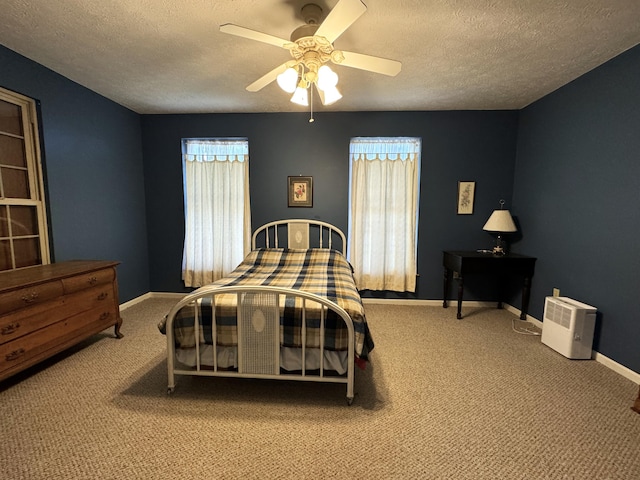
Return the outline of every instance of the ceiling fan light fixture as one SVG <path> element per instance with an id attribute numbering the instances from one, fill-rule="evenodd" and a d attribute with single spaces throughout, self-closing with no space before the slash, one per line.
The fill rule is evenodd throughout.
<path id="1" fill-rule="evenodd" d="M 342 98 L 341 94 L 335 86 L 331 87 L 323 90 L 318 87 L 318 93 L 323 105 L 330 105 L 334 103 Z"/>
<path id="2" fill-rule="evenodd" d="M 298 77 L 298 73 L 294 68 L 289 67 L 282 73 L 277 76 L 277 82 L 282 90 L 288 93 L 292 93 L 296 90 Z"/>
<path id="3" fill-rule="evenodd" d="M 318 74 L 317 85 L 319 89 L 324 91 L 327 90 L 335 89 L 338 82 L 338 76 L 330 67 L 326 65 L 322 65 L 318 70 Z"/>
<path id="4" fill-rule="evenodd" d="M 401 70 L 401 63 L 394 60 L 358 53 L 336 50 L 332 44 L 368 9 L 362 0 L 334 0 L 335 5 L 322 21 L 323 14 L 322 7 L 314 3 L 302 2 L 301 11 L 305 24 L 295 29 L 288 40 L 229 23 L 220 26 L 221 32 L 257 41 L 288 50 L 293 59 L 276 67 L 246 87 L 249 92 L 256 92 L 276 80 L 281 89 L 292 95 L 291 101 L 302 106 L 310 106 L 313 115 L 313 88 L 315 87 L 324 105 L 330 105 L 343 97 L 337 89 L 338 75 L 325 63 L 329 62 L 343 66 L 391 76 L 396 76 Z"/>
<path id="5" fill-rule="evenodd" d="M 298 84 L 298 85 L 294 92 L 292 97 L 291 97 L 290 101 L 296 104 L 303 106 L 309 106 L 308 97 L 308 91 L 306 83 L 302 79 Z"/>

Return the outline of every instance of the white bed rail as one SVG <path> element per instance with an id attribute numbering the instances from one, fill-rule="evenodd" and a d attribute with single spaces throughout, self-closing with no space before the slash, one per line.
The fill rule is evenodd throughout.
<path id="1" fill-rule="evenodd" d="M 270 222 L 263 225 L 255 230 L 252 236 L 252 249 L 255 249 L 258 243 L 268 248 L 280 248 L 280 244 L 284 247 L 284 240 L 280 241 L 281 231 L 281 227 L 286 227 L 286 248 L 303 248 L 305 249 L 313 247 L 334 249 L 340 251 L 344 256 L 346 249 L 346 237 L 343 231 L 336 227 L 328 223 L 322 221 L 307 219 L 286 219 Z M 336 239 L 341 241 L 340 247 L 334 246 Z M 314 236 L 317 230 L 318 237 Z"/>
<path id="2" fill-rule="evenodd" d="M 236 377 L 338 383 L 345 383 L 347 390 L 346 394 L 348 405 L 352 403 L 354 396 L 354 328 L 352 320 L 345 310 L 333 302 L 317 295 L 289 288 L 262 286 L 227 286 L 223 287 L 210 286 L 201 288 L 185 297 L 172 308 L 167 317 L 165 329 L 167 341 L 168 394 L 175 390 L 175 375 Z M 190 307 L 194 309 L 194 327 L 199 323 L 200 303 L 205 298 L 211 299 L 211 308 L 212 314 L 211 325 L 213 344 L 213 367 L 203 368 L 200 357 L 200 328 L 194 328 L 194 336 L 196 365 L 191 369 L 178 368 L 175 361 L 176 353 L 174 329 L 173 325 L 176 316 L 183 307 Z M 294 297 L 302 299 L 301 357 L 302 369 L 300 373 L 281 373 L 279 362 L 280 350 L 280 296 Z M 216 337 L 216 298 L 223 294 L 236 295 L 236 301 L 238 349 L 238 370 L 219 370 L 217 362 L 218 355 Z M 324 356 L 325 320 L 328 309 L 334 312 L 345 322 L 348 333 L 348 349 L 346 371 L 346 376 L 337 376 L 325 375 L 324 366 Z M 307 374 L 305 363 L 306 356 L 307 306 L 310 301 L 320 305 L 320 373 Z M 263 335 L 265 331 L 273 333 Z"/>

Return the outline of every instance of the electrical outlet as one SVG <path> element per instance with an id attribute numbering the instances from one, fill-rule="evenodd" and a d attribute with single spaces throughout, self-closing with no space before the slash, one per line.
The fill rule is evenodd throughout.
<path id="1" fill-rule="evenodd" d="M 557 288 L 553 288 L 553 297 L 559 297 L 560 295 L 560 290 Z"/>

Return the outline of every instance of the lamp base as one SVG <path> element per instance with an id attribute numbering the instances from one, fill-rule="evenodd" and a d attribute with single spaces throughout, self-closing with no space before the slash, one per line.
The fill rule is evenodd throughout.
<path id="1" fill-rule="evenodd" d="M 501 256 L 506 254 L 507 252 L 506 243 L 503 238 L 501 233 L 498 233 L 496 240 L 496 244 L 493 248 L 492 253 L 497 256 Z"/>

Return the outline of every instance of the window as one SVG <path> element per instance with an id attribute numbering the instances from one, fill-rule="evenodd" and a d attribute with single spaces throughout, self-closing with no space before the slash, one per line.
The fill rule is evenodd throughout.
<path id="1" fill-rule="evenodd" d="M 210 283 L 226 275 L 238 265 L 249 251 L 251 229 L 249 201 L 248 139 L 184 139 L 182 143 L 185 204 L 185 238 L 183 256 L 182 277 L 186 286 L 197 287 Z"/>
<path id="2" fill-rule="evenodd" d="M 359 289 L 402 291 L 415 292 L 417 269 L 417 231 L 421 145 L 420 138 L 367 138 L 361 137 L 350 140 L 350 196 L 348 257 L 353 266 L 356 283 Z"/>
<path id="3" fill-rule="evenodd" d="M 44 200 L 44 191 L 35 103 L 34 100 L 0 88 L 0 271 L 6 271 L 50 262 L 46 210 Z"/>

